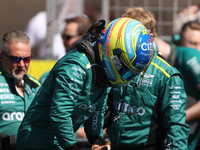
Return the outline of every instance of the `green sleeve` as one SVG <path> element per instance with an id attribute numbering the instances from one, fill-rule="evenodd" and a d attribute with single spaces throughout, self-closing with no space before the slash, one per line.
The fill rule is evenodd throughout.
<path id="1" fill-rule="evenodd" d="M 104 87 L 103 85 L 101 91 L 103 91 L 103 93 L 101 92 L 97 94 L 99 94 L 99 98 L 97 99 L 95 103 L 96 103 L 96 109 L 92 116 L 89 120 L 86 120 L 88 121 L 84 123 L 85 131 L 88 138 L 92 137 L 93 136 L 98 136 L 102 138 L 103 138 L 103 132 L 104 118 L 104 114 L 105 108 L 107 104 L 107 97 L 109 92 L 111 88 L 106 85 L 108 84 L 104 84 Z"/>
<path id="2" fill-rule="evenodd" d="M 71 117 L 75 107 L 78 97 L 80 96 L 84 86 L 84 83 L 86 79 L 86 75 L 85 73 L 79 74 L 81 73 L 77 70 L 83 70 L 80 66 L 73 63 L 69 64 L 59 68 L 56 78 L 56 83 L 54 87 L 50 113 L 50 120 L 52 128 L 54 131 L 59 143 L 63 149 L 71 146 L 75 144 L 77 141 L 73 130 L 72 119 Z M 76 69 L 72 68 L 76 67 Z"/>
<path id="3" fill-rule="evenodd" d="M 177 47 L 176 50 L 176 57 L 174 65 L 184 76 L 185 77 L 187 77 L 187 81 L 188 80 L 196 87 L 200 82 L 200 52 L 195 49 L 186 47 Z"/>
<path id="4" fill-rule="evenodd" d="M 171 77 L 170 77 L 163 88 L 159 94 L 159 99 L 161 102 L 161 108 L 163 119 L 163 121 L 164 127 L 167 133 L 166 140 L 166 148 L 173 150 L 181 148 L 181 149 L 186 150 L 187 148 L 187 141 L 189 134 L 189 130 L 190 130 L 189 126 L 185 123 L 185 117 L 186 119 L 185 113 L 186 99 L 186 95 L 184 87 L 183 82 L 179 75 L 175 75 Z"/>

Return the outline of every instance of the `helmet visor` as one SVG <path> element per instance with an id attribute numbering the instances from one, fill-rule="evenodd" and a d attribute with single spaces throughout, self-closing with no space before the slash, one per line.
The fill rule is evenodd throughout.
<path id="1" fill-rule="evenodd" d="M 114 65 L 116 69 L 120 75 L 124 80 L 130 80 L 132 79 L 140 73 L 140 71 L 136 71 L 134 70 L 130 67 L 119 57 L 117 56 L 119 55 L 113 55 L 115 56 L 111 57 L 111 61 Z"/>

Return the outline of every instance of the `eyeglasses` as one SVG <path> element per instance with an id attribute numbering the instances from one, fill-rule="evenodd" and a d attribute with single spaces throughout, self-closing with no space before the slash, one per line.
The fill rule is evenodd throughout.
<path id="1" fill-rule="evenodd" d="M 65 40 L 69 40 L 74 37 L 79 36 L 80 36 L 80 34 L 74 35 L 73 36 L 69 35 L 62 34 L 62 39 Z"/>
<path id="2" fill-rule="evenodd" d="M 5 52 L 1 51 L 2 53 L 10 59 L 12 63 L 19 63 L 22 59 L 24 63 L 29 63 L 31 61 L 32 57 L 31 56 L 27 57 L 23 57 L 11 56 L 7 55 Z"/>

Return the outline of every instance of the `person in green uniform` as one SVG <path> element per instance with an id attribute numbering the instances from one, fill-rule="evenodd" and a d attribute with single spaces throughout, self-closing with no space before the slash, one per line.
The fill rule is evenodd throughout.
<path id="1" fill-rule="evenodd" d="M 16 30 L 16 31 L 7 32 L 3 36 L 3 42 L 2 47 L 0 51 L 0 99 L 1 103 L 0 108 L 0 135 L 5 134 L 1 139 L 4 138 L 7 136 L 5 135 L 12 137 L 12 142 L 15 142 L 17 134 L 18 129 L 29 106 L 36 94 L 40 87 L 40 83 L 33 77 L 27 74 L 28 72 L 29 66 L 31 59 L 31 53 L 30 40 L 28 36 L 24 32 Z M 5 144 L 0 140 L 1 148 L 6 149 L 4 148 L 9 147 L 9 142 Z"/>
<path id="2" fill-rule="evenodd" d="M 62 149 L 71 150 L 78 150 L 77 141 L 74 134 L 83 123 L 86 135 L 92 149 L 99 150 L 106 147 L 110 150 L 110 146 L 106 145 L 100 146 L 102 145 L 104 117 L 107 96 L 110 89 L 109 84 L 114 85 L 128 84 L 131 80 L 133 78 L 143 70 L 150 60 L 152 55 L 151 38 L 147 30 L 142 24 L 135 20 L 127 18 L 119 18 L 114 20 L 104 29 L 105 21 L 101 20 L 94 24 L 90 28 L 83 37 L 81 41 L 76 45 L 77 49 L 71 51 L 59 60 L 56 63 L 45 80 L 29 108 L 18 131 L 17 148 L 19 150 L 30 149 L 41 149 L 58 150 Z M 141 54 L 139 56 L 133 54 Z"/>
<path id="3" fill-rule="evenodd" d="M 113 107 L 111 120 L 112 124 L 108 127 L 106 131 L 110 139 L 112 145 L 118 145 L 117 150 L 162 150 L 167 149 L 174 150 L 187 150 L 187 141 L 190 128 L 185 122 L 186 114 L 185 115 L 186 96 L 183 79 L 179 71 L 167 63 L 158 53 L 154 53 L 149 64 L 146 67 L 143 72 L 139 74 L 126 86 L 115 85 L 112 87 Z M 155 23 L 154 15 L 151 12 L 140 7 L 135 7 L 133 8 L 128 8 L 122 16 L 138 20 L 146 27 L 154 39 Z"/>
<path id="4" fill-rule="evenodd" d="M 186 117 L 186 121 L 190 126 L 190 132 L 188 140 L 188 150 L 193 150 L 195 147 L 197 139 L 197 136 L 200 132 L 199 133 L 200 125 L 200 112 L 198 108 L 200 107 L 200 93 L 199 95 L 200 89 L 200 82 L 199 77 L 200 79 L 199 67 L 198 67 L 200 63 L 199 60 L 200 54 L 199 50 L 199 46 L 200 40 L 199 41 L 200 33 L 200 23 L 195 21 L 191 21 L 184 24 L 181 31 L 180 36 L 179 42 L 168 44 L 158 37 L 155 38 L 155 42 L 158 48 L 158 51 L 162 53 L 163 57 L 173 66 L 177 68 L 181 73 L 183 75 L 184 81 L 184 85 L 187 95 Z"/>

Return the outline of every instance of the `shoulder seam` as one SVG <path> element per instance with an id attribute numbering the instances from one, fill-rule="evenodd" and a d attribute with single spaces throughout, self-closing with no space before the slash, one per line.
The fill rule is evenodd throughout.
<path id="1" fill-rule="evenodd" d="M 86 61 L 85 63 L 83 59 L 83 62 L 79 57 L 79 61 L 82 62 L 77 64 L 79 64 L 83 67 L 84 67 L 84 65 L 87 70 L 90 65 L 91 65 L 89 60 L 85 54 L 86 53 L 80 52 L 83 54 L 80 54 L 84 57 L 82 58 L 86 58 L 88 60 L 88 64 Z M 73 62 L 73 59 L 69 59 L 66 61 L 71 61 L 72 60 Z"/>
<path id="2" fill-rule="evenodd" d="M 151 62 L 152 65 L 156 67 L 156 68 L 160 70 L 169 78 L 171 77 L 164 69 L 156 64 L 157 63 Z"/>
<path id="3" fill-rule="evenodd" d="M 164 59 L 159 56 L 156 56 L 157 58 L 163 62 L 170 67 L 172 66 L 164 60 Z"/>
<path id="4" fill-rule="evenodd" d="M 29 79 L 36 83 L 40 86 L 42 85 L 38 82 L 40 81 L 38 81 L 32 77 L 29 77 Z"/>

